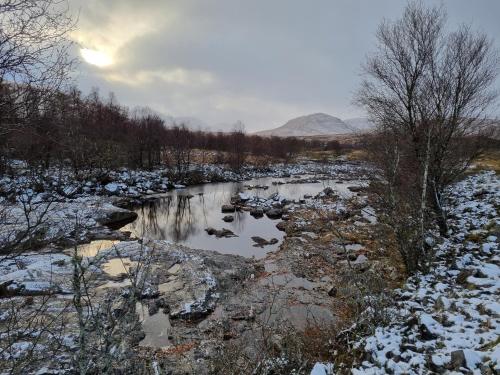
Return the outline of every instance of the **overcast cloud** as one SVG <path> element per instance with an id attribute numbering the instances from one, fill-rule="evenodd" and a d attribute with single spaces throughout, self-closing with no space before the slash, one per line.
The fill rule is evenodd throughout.
<path id="1" fill-rule="evenodd" d="M 403 0 L 317 0 L 313 1 L 275 0 L 177 0 L 70 0 L 73 7 L 80 12 L 78 29 L 73 36 L 80 46 L 103 54 L 107 65 L 101 67 L 82 62 L 76 79 L 85 93 L 95 86 L 105 95 L 111 91 L 115 93 L 120 103 L 130 106 L 148 106 L 164 115 L 197 117 L 214 129 L 227 129 L 238 120 L 242 120 L 249 132 L 275 127 L 294 117 L 315 112 L 323 112 L 343 118 L 360 116 L 362 112 L 350 103 L 360 80 L 360 65 L 374 46 L 374 32 L 384 17 L 394 19 L 400 15 L 405 5 Z M 448 11 L 450 28 L 462 22 L 468 23 L 496 38 L 495 45 L 500 48 L 500 0 L 450 0 L 442 2 Z M 424 3 L 440 5 L 441 1 L 428 0 Z"/>

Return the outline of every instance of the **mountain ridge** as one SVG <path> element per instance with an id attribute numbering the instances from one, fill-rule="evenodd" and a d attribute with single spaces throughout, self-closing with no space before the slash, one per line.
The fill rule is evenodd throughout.
<path id="1" fill-rule="evenodd" d="M 344 120 L 324 113 L 314 113 L 308 115 L 300 116 L 290 120 L 283 125 L 272 129 L 257 132 L 253 134 L 264 136 L 297 137 L 322 136 L 333 135 L 343 135 L 352 134 L 369 130 L 372 126 L 368 119 L 358 117 Z"/>

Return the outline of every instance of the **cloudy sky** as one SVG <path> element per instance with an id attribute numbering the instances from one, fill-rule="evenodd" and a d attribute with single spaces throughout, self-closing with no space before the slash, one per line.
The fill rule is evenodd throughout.
<path id="1" fill-rule="evenodd" d="M 79 12 L 79 25 L 73 36 L 79 47 L 76 51 L 83 60 L 78 69 L 77 82 L 85 93 L 97 86 L 103 95 L 113 91 L 120 103 L 130 106 L 147 106 L 166 116 L 198 118 L 214 130 L 230 128 L 235 121 L 241 120 L 250 132 L 275 127 L 294 117 L 316 112 L 323 112 L 343 118 L 360 116 L 362 112 L 350 103 L 360 80 L 360 65 L 374 45 L 374 31 L 384 18 L 394 19 L 400 15 L 405 5 L 403 0 L 190 0 L 70 0 L 72 7 Z M 444 4 L 448 13 L 450 27 L 466 22 L 496 38 L 495 45 L 500 48 L 500 0 L 425 0 L 430 4 Z"/>

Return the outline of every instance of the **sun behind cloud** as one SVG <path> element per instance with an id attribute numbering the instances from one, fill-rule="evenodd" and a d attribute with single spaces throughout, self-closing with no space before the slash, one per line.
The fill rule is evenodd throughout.
<path id="1" fill-rule="evenodd" d="M 88 63 L 95 66 L 100 67 L 105 67 L 111 65 L 113 61 L 110 55 L 104 52 L 92 49 L 85 48 L 81 48 L 80 53 L 83 59 Z"/>

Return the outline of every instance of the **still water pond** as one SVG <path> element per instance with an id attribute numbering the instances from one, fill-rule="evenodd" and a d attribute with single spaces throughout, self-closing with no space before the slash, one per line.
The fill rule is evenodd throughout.
<path id="1" fill-rule="evenodd" d="M 278 193 L 289 199 L 301 199 L 306 195 L 316 195 L 329 185 L 342 195 L 349 195 L 347 187 L 353 185 L 348 183 L 338 183 L 333 180 L 324 180 L 318 183 L 301 183 L 273 185 L 273 181 L 285 182 L 299 177 L 295 176 L 290 178 L 260 178 L 238 183 L 213 183 L 180 189 L 162 195 L 156 200 L 135 209 L 139 217 L 134 221 L 121 229 L 132 232 L 134 236 L 155 239 L 168 240 L 194 248 L 219 251 L 217 252 L 242 255 L 246 257 L 263 257 L 268 252 L 278 248 L 284 235 L 275 226 L 279 220 L 271 220 L 265 216 L 261 218 L 255 218 L 245 211 L 233 213 L 234 221 L 229 223 L 224 222 L 222 218 L 229 214 L 221 212 L 221 205 L 230 203 L 230 197 L 239 192 L 243 192 L 261 197 L 267 198 L 274 193 Z M 227 228 L 234 232 L 238 237 L 222 238 L 208 235 L 205 230 L 208 226 L 217 229 Z M 251 236 L 259 236 L 269 240 L 274 237 L 279 240 L 278 244 L 265 246 L 264 248 L 256 247 Z M 263 185 L 270 187 L 266 190 L 257 189 L 247 190 L 247 185 Z"/>

